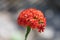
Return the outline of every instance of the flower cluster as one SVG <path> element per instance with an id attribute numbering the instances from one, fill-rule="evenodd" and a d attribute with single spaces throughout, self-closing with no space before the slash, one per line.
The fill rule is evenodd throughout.
<path id="1" fill-rule="evenodd" d="M 18 19 L 18 24 L 25 27 L 29 26 L 30 28 L 34 29 L 38 29 L 39 32 L 43 32 L 45 28 L 46 24 L 46 19 L 41 11 L 38 10 L 33 8 L 29 8 L 29 9 L 24 10 L 19 14 Z"/>

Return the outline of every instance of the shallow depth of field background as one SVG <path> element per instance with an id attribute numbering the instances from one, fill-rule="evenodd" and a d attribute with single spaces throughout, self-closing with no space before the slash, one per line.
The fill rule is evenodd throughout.
<path id="1" fill-rule="evenodd" d="M 27 40 L 60 40 L 60 0 L 0 0 L 0 40 L 24 40 L 26 29 L 27 28 L 22 27 L 17 24 L 17 19 L 19 12 L 20 12 L 25 9 L 28 8 L 32 7 L 42 11 L 44 14 L 47 20 L 47 25 L 45 31 L 46 32 L 40 33 L 34 30 L 31 31 L 29 35 Z"/>

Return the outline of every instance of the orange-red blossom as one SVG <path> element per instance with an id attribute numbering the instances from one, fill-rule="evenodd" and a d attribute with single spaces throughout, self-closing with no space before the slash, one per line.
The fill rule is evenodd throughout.
<path id="1" fill-rule="evenodd" d="M 44 16 L 42 11 L 32 8 L 27 8 L 29 9 L 24 10 L 21 12 L 20 13 L 18 17 L 18 24 L 25 27 L 29 26 L 30 28 L 34 29 L 38 29 L 39 32 L 43 32 L 45 28 L 46 24 L 46 18 Z"/>

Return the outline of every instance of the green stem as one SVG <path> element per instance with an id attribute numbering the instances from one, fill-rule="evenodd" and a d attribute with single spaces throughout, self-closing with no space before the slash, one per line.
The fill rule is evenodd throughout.
<path id="1" fill-rule="evenodd" d="M 30 32 L 31 28 L 28 26 L 27 25 L 27 30 L 25 36 L 25 40 L 27 40 L 27 37 Z"/>

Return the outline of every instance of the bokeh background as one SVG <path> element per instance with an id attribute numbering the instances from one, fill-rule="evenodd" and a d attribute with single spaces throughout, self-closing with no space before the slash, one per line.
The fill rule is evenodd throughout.
<path id="1" fill-rule="evenodd" d="M 27 40 L 60 40 L 60 0 L 0 0 L 0 40 L 24 40 L 26 28 L 24 28 L 18 25 L 17 23 L 17 19 L 19 12 L 20 12 L 25 9 L 28 8 L 32 7 L 42 11 L 44 14 L 47 20 L 47 25 L 45 31 L 46 32 L 40 33 L 34 30 L 31 31 L 29 35 Z"/>

